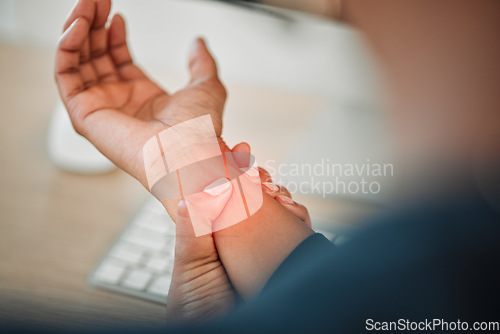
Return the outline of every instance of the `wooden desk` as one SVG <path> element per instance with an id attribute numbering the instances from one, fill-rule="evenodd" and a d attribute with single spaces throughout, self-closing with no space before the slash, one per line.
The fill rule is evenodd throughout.
<path id="1" fill-rule="evenodd" d="M 0 322 L 15 322 L 37 324 L 54 327 L 67 326 L 82 326 L 98 322 L 117 323 L 126 320 L 154 324 L 164 322 L 164 306 L 97 289 L 86 283 L 87 275 L 123 226 L 147 197 L 146 191 L 133 178 L 118 170 L 102 175 L 91 176 L 74 174 L 59 170 L 51 164 L 46 153 L 46 133 L 51 112 L 58 98 L 52 75 L 53 55 L 51 51 L 0 45 L 0 150 L 1 154 L 0 181 Z M 226 125 L 230 146 L 243 139 L 255 144 L 254 151 L 257 156 L 264 159 L 281 154 L 293 135 L 313 115 L 302 111 L 306 109 L 312 110 L 321 103 L 314 99 L 235 85 L 229 86 L 230 98 L 226 112 Z M 356 211 L 343 202 L 334 206 L 336 214 L 345 217 Z M 307 204 L 331 212 L 332 204 L 303 198 Z M 290 129 L 287 134 L 277 135 L 277 121 L 281 117 L 280 113 L 288 113 L 287 119 L 278 126 Z"/>

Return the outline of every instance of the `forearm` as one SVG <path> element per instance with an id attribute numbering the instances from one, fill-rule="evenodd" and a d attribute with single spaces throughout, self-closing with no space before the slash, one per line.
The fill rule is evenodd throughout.
<path id="1" fill-rule="evenodd" d="M 234 287 L 243 297 L 250 296 L 261 289 L 277 268 L 300 243 L 314 232 L 300 220 L 269 196 L 264 193 L 262 207 L 256 213 L 240 223 L 214 233 L 214 238 L 219 256 Z"/>
<path id="2" fill-rule="evenodd" d="M 244 296 L 250 295 L 261 288 L 279 265 L 299 243 L 312 234 L 312 230 L 302 221 L 292 214 L 272 198 L 263 194 L 258 170 L 248 151 L 242 156 L 233 153 L 213 131 L 212 122 L 209 117 L 200 117 L 176 125 L 161 132 L 146 142 L 143 150 L 145 167 L 149 188 L 154 195 L 161 200 L 170 216 L 176 221 L 177 199 L 184 198 L 195 235 L 212 234 L 220 258 L 235 288 Z"/>
<path id="3" fill-rule="evenodd" d="M 252 295 L 263 287 L 276 269 L 297 246 L 305 239 L 314 233 L 308 226 L 271 197 L 264 193 L 261 207 L 258 211 L 246 219 L 229 227 L 213 233 L 213 236 L 219 256 L 234 287 L 243 297 Z M 175 222 L 178 200 L 162 200 L 164 207 Z"/>

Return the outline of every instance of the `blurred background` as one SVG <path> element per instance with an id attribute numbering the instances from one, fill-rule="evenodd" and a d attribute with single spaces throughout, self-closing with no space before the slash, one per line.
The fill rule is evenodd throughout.
<path id="1" fill-rule="evenodd" d="M 359 34 L 351 28 L 321 17 L 287 10 L 256 10 L 223 2 L 186 0 L 115 0 L 112 9 L 125 17 L 128 26 L 129 42 L 136 60 L 154 79 L 172 92 L 188 83 L 187 56 L 190 44 L 196 36 L 203 36 L 216 58 L 222 79 L 229 92 L 225 117 L 224 138 L 231 147 L 241 141 L 249 142 L 259 163 L 312 163 L 327 158 L 340 162 L 389 161 L 389 141 L 384 114 L 383 85 L 375 63 Z M 59 101 L 53 78 L 54 51 L 65 19 L 74 3 L 66 0 L 0 0 L 0 150 L 1 154 L 0 183 L 0 317 L 44 323 L 84 323 L 90 319 L 119 320 L 126 316 L 149 323 L 163 320 L 163 306 L 95 290 L 86 283 L 87 275 L 116 235 L 149 195 L 129 176 L 118 170 L 92 174 L 70 171 L 53 156 L 50 145 L 60 145 L 72 142 L 54 134 L 56 123 L 67 132 L 72 132 L 66 122 L 54 120 L 54 111 Z M 347 200 L 295 194 L 299 200 L 307 204 L 314 216 L 348 222 L 367 211 L 358 207 L 359 198 Z M 380 201 L 383 193 L 369 201 Z M 44 316 L 36 310 L 45 308 Z M 78 159 L 85 156 L 74 151 Z"/>

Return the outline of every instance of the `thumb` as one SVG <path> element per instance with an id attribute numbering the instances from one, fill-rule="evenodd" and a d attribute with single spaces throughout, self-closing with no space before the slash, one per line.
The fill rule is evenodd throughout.
<path id="1" fill-rule="evenodd" d="M 176 236 L 195 236 L 194 231 L 192 226 L 186 201 L 183 199 L 178 202 L 177 208 L 176 227 Z"/>
<path id="2" fill-rule="evenodd" d="M 243 142 L 234 146 L 232 150 L 231 150 L 233 158 L 239 167 L 249 167 L 250 165 L 250 157 L 251 149 L 248 143 L 244 142 Z"/>
<path id="3" fill-rule="evenodd" d="M 232 187 L 230 182 L 225 179 L 219 179 L 210 184 L 201 192 L 189 195 L 186 199 L 179 201 L 177 209 L 176 226 L 176 238 L 175 253 L 176 259 L 184 259 L 188 261 L 195 259 L 199 256 L 204 256 L 215 252 L 215 245 L 212 236 L 212 225 L 217 218 L 224 209 L 232 194 Z"/>
<path id="4" fill-rule="evenodd" d="M 207 234 L 197 237 L 196 237 L 189 213 L 186 201 L 182 200 L 178 202 L 177 211 L 176 228 L 175 251 L 175 263 L 189 263 L 207 255 L 216 252 L 214 241 L 211 234 Z"/>
<path id="5" fill-rule="evenodd" d="M 210 53 L 207 48 L 206 44 L 202 38 L 197 38 L 192 45 L 191 50 L 189 56 L 189 68 L 191 76 L 191 82 L 200 81 L 204 81 L 210 79 L 217 79 L 217 67 L 215 61 Z"/>

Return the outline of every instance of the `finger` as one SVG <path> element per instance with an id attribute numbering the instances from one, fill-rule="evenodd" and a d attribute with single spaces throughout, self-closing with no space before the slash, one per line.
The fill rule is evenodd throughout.
<path id="1" fill-rule="evenodd" d="M 235 161 L 240 168 L 247 167 L 249 167 L 250 163 L 250 157 L 251 149 L 248 143 L 244 142 L 243 142 L 234 146 L 231 152 L 237 154 L 232 154 L 233 157 Z"/>
<path id="2" fill-rule="evenodd" d="M 110 0 L 94 0 L 95 4 L 95 11 L 91 26 L 91 30 L 89 36 L 91 57 L 105 53 L 107 46 L 107 36 L 105 26 L 110 12 L 111 6 Z"/>
<path id="3" fill-rule="evenodd" d="M 108 33 L 106 29 L 106 24 L 111 8 L 111 0 L 96 0 L 96 11 L 89 37 L 90 45 L 90 55 L 91 61 L 96 73 L 99 82 L 109 82 L 118 80 L 118 74 L 111 58 L 108 52 Z"/>
<path id="4" fill-rule="evenodd" d="M 126 80 L 134 80 L 147 78 L 145 74 L 134 64 L 128 46 L 126 39 L 126 28 L 124 20 L 118 13 L 112 19 L 108 31 L 108 46 L 112 61 L 121 79 Z"/>
<path id="5" fill-rule="evenodd" d="M 66 100 L 82 91 L 85 87 L 80 71 L 80 51 L 87 37 L 90 26 L 88 21 L 84 18 L 78 18 L 64 33 L 59 41 L 56 53 L 55 72 L 56 81 L 58 85 L 63 100 Z"/>
<path id="6" fill-rule="evenodd" d="M 262 189 L 269 195 L 274 198 L 277 196 L 285 196 L 291 198 L 291 194 L 290 193 L 285 187 L 277 185 L 273 183 L 269 182 L 263 182 L 262 185 Z"/>
<path id="7" fill-rule="evenodd" d="M 199 235 L 212 232 L 213 224 L 225 209 L 227 204 L 233 195 L 233 188 L 232 183 L 225 178 L 219 178 L 204 188 L 203 191 L 191 194 L 185 198 L 188 204 L 195 229 L 196 234 Z"/>
<path id="8" fill-rule="evenodd" d="M 215 252 L 215 245 L 212 234 L 208 234 L 196 237 L 191 219 L 189 213 L 186 201 L 182 200 L 178 202 L 177 211 L 176 230 L 175 253 L 175 263 L 189 263 L 193 260 L 201 257 L 203 258 Z"/>
<path id="9" fill-rule="evenodd" d="M 64 25 L 63 32 L 65 32 L 74 21 L 78 18 L 85 18 L 89 23 L 93 22 L 95 14 L 95 2 L 92 0 L 79 0 L 75 5 L 66 20 Z"/>
<path id="10" fill-rule="evenodd" d="M 88 20 L 88 21 L 92 27 L 95 16 L 96 9 L 96 5 L 95 1 L 84 1 L 81 0 L 76 3 L 75 7 L 70 14 L 69 20 L 75 15 L 78 15 L 78 17 L 83 17 Z M 80 53 L 80 63 L 85 63 L 90 61 L 90 40 L 88 36 L 87 36 Z M 95 71 L 93 71 L 91 76 L 88 77 L 95 77 Z M 66 24 L 70 24 L 72 22 L 67 20 Z M 85 80 L 85 73 L 84 75 L 84 81 L 91 81 L 89 80 Z"/>
<path id="11" fill-rule="evenodd" d="M 90 42 L 88 37 L 87 37 L 80 52 L 80 63 L 90 62 Z"/>
<path id="12" fill-rule="evenodd" d="M 93 27 L 98 27 L 105 26 L 106 22 L 107 22 L 111 7 L 111 0 L 94 0 L 96 4 L 94 21 L 93 23 Z"/>
<path id="13" fill-rule="evenodd" d="M 276 196 L 275 199 L 279 202 L 288 210 L 293 214 L 300 219 L 309 227 L 311 227 L 311 221 L 307 208 L 301 204 L 298 203 L 294 201 L 289 197 L 283 196 Z"/>
<path id="14" fill-rule="evenodd" d="M 274 184 L 270 182 L 263 182 L 262 187 L 263 191 L 269 195 L 274 198 L 293 214 L 306 223 L 311 228 L 311 221 L 307 209 L 302 205 L 293 201 L 289 192 L 285 187 Z"/>
<path id="15" fill-rule="evenodd" d="M 90 60 L 90 51 L 89 30 L 87 32 L 85 40 L 80 48 L 79 60 L 80 64 L 80 75 L 82 79 L 84 88 L 88 88 L 97 82 L 97 76 L 93 67 L 89 62 Z M 64 31 L 66 31 L 72 22 L 78 18 L 85 18 L 91 27 L 95 19 L 96 5 L 94 0 L 79 0 L 75 5 L 73 9 L 70 13 L 64 25 Z"/>
<path id="16" fill-rule="evenodd" d="M 188 207 L 186 201 L 183 199 L 178 202 L 177 206 L 176 217 L 176 236 L 187 238 L 196 237 L 189 213 Z"/>
<path id="17" fill-rule="evenodd" d="M 210 53 L 207 48 L 205 43 L 203 39 L 197 38 L 194 42 L 191 49 L 189 57 L 189 66 L 191 77 L 191 82 L 205 81 L 211 79 L 218 79 L 217 74 L 217 69 L 215 61 Z"/>
<path id="18" fill-rule="evenodd" d="M 271 182 L 272 184 L 272 178 L 268 172 L 264 168 L 260 167 L 258 167 L 260 178 L 261 179 L 261 183 L 267 182 Z"/>
<path id="19" fill-rule="evenodd" d="M 94 67 L 90 61 L 80 62 L 80 74 L 84 83 L 85 88 L 88 88 L 98 83 L 98 77 L 97 75 Z"/>

